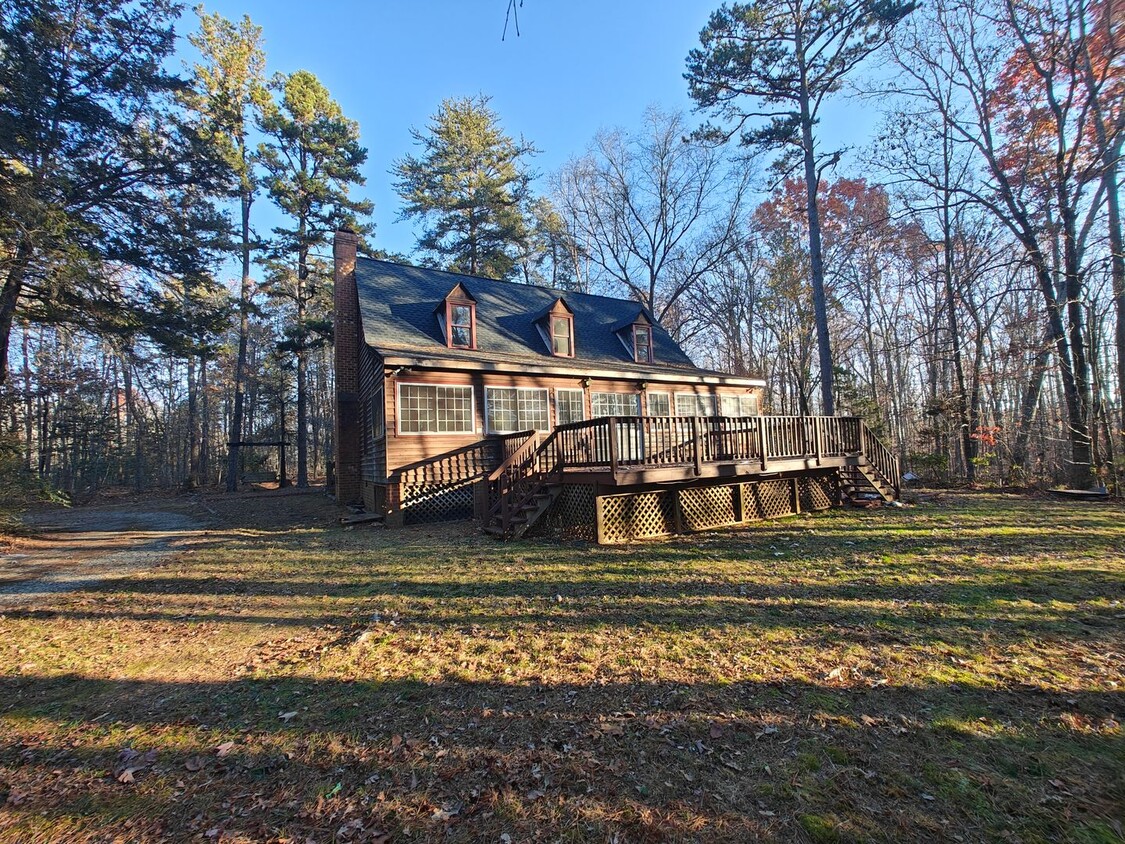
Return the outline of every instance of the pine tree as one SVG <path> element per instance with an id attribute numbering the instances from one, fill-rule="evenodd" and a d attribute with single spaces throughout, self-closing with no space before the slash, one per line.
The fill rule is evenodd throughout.
<path id="1" fill-rule="evenodd" d="M 786 173 L 796 168 L 805 180 L 811 278 L 816 319 L 823 411 L 831 416 L 834 412 L 833 376 L 834 364 L 829 335 L 820 218 L 817 193 L 822 173 L 837 162 L 841 153 L 818 152 L 815 132 L 819 110 L 826 98 L 840 88 L 849 72 L 885 42 L 892 28 L 917 6 L 909 0 L 846 0 L 837 3 L 814 0 L 754 0 L 745 4 L 724 5 L 714 12 L 700 36 L 702 46 L 691 51 L 686 62 L 689 93 L 699 106 L 734 124 L 734 129 L 714 133 L 728 138 L 740 132 L 743 145 L 785 150 L 779 169 Z M 765 125 L 756 125 L 761 118 L 769 118 Z"/>
<path id="2" fill-rule="evenodd" d="M 270 85 L 280 96 L 280 102 L 267 108 L 261 127 L 271 140 L 259 147 L 259 159 L 267 174 L 265 183 L 271 198 L 292 221 L 292 227 L 275 227 L 271 248 L 273 293 L 291 300 L 296 315 L 284 347 L 295 355 L 297 372 L 297 486 L 308 487 L 307 419 L 307 371 L 309 350 L 328 341 L 330 327 L 308 311 L 328 274 L 314 271 L 313 252 L 335 230 L 344 226 L 361 233 L 370 232 L 370 225 L 360 223 L 359 218 L 371 213 L 372 203 L 349 197 L 350 187 L 365 183 L 360 171 L 368 152 L 359 143 L 359 124 L 345 117 L 340 107 L 316 76 L 304 70 L 285 76 L 277 75 Z M 295 274 L 291 269 L 294 255 L 296 259 Z"/>
<path id="3" fill-rule="evenodd" d="M 168 0 L 99 0 L 95 2 L 11 0 L 0 6 L 0 381 L 6 381 L 9 338 L 17 310 L 31 308 L 39 318 L 87 322 L 101 315 L 112 321 L 127 318 L 133 303 L 105 294 L 106 264 L 124 265 L 143 273 L 175 272 L 178 256 L 164 239 L 182 213 L 210 217 L 209 200 L 223 169 L 197 135 L 179 119 L 175 96 L 184 83 L 164 68 L 176 42 L 172 26 L 179 8 Z M 178 194 L 173 214 L 162 198 Z M 202 204 L 193 209 L 184 208 L 181 200 Z"/>
<path id="4" fill-rule="evenodd" d="M 251 271 L 253 247 L 250 214 L 258 187 L 249 142 L 249 132 L 262 105 L 268 99 L 264 77 L 265 62 L 261 30 L 245 15 L 237 25 L 216 13 L 205 14 L 200 6 L 196 10 L 200 20 L 200 31 L 188 37 L 190 42 L 199 52 L 202 60 L 193 66 L 193 85 L 183 99 L 197 113 L 205 136 L 229 167 L 234 177 L 233 192 L 239 204 L 239 254 L 241 262 L 241 282 L 239 296 L 238 348 L 234 374 L 234 393 L 228 440 L 226 487 L 232 493 L 237 486 L 239 448 L 234 444 L 242 441 L 249 319 L 254 291 Z"/>
<path id="5" fill-rule="evenodd" d="M 417 248 L 450 270 L 501 279 L 515 275 L 520 255 L 526 253 L 529 228 L 524 211 L 527 204 L 531 175 L 524 160 L 537 152 L 534 146 L 521 139 L 517 142 L 503 132 L 497 114 L 488 107 L 488 96 L 445 99 L 424 132 L 416 129 L 410 133 L 422 150 L 422 156 L 407 156 L 394 164 L 395 187 L 404 203 L 401 218 L 419 218 L 426 223 Z"/>

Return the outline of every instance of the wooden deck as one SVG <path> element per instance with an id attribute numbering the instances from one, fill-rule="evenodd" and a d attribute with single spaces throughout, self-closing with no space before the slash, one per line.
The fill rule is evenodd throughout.
<path id="1" fill-rule="evenodd" d="M 899 461 L 857 417 L 755 416 L 751 417 L 608 417 L 560 426 L 543 439 L 535 432 L 525 432 L 510 442 L 507 458 L 488 476 L 491 505 L 487 530 L 500 536 L 519 535 L 550 507 L 557 489 L 568 484 L 594 484 L 597 488 L 634 489 L 656 484 L 683 485 L 713 479 L 746 482 L 835 471 L 845 496 L 863 487 L 890 501 L 899 495 Z"/>

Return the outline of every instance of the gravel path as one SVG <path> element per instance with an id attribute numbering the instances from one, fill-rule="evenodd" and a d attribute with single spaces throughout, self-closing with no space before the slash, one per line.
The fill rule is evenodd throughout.
<path id="1" fill-rule="evenodd" d="M 0 604 L 20 602 L 56 593 L 78 590 L 108 579 L 124 576 L 133 571 L 155 566 L 175 553 L 179 544 L 202 527 L 196 519 L 185 513 L 166 511 L 143 511 L 118 506 L 79 508 L 41 512 L 29 516 L 25 521 L 41 533 L 23 542 L 17 550 L 0 556 Z"/>

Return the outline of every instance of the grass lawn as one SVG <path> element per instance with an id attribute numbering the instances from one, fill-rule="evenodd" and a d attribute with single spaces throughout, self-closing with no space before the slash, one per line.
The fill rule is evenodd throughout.
<path id="1" fill-rule="evenodd" d="M 504 545 L 460 525 L 398 531 L 342 530 L 322 497 L 277 498 L 266 511 L 210 499 L 212 528 L 171 564 L 78 592 L 0 611 L 0 841 L 522 842 L 527 841 L 889 841 L 1118 842 L 1125 812 L 1125 508 L 981 494 L 927 498 L 915 508 L 831 513 L 617 549 L 534 540 Z"/>

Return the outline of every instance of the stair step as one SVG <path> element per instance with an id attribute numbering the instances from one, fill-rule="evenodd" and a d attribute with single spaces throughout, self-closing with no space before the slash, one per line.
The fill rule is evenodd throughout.
<path id="1" fill-rule="evenodd" d="M 499 527 L 491 525 L 486 525 L 483 529 L 484 532 L 494 536 L 502 537 L 504 533 L 503 529 Z"/>

